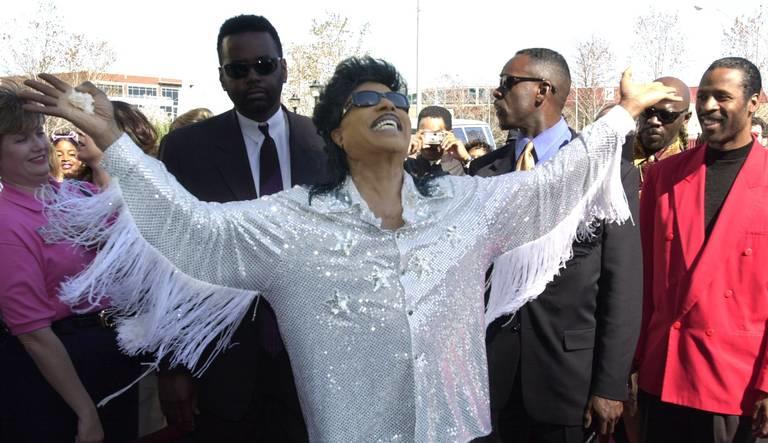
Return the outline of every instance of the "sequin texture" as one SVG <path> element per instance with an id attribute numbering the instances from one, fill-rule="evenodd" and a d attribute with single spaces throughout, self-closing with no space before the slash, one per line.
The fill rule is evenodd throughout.
<path id="1" fill-rule="evenodd" d="M 402 189 L 404 227 L 392 232 L 381 227 L 350 179 L 337 193 L 315 197 L 309 206 L 307 189 L 295 188 L 254 201 L 226 203 L 201 203 L 188 194 L 158 162 L 145 156 L 125 135 L 106 151 L 104 165 L 119 182 L 123 197 L 144 238 L 187 275 L 214 284 L 257 291 L 266 297 L 275 311 L 291 362 L 310 437 L 312 441 L 467 441 L 490 432 L 483 293 L 486 270 L 496 256 L 547 234 L 580 198 L 599 170 L 610 162 L 632 124 L 628 116 L 593 125 L 588 141 L 578 137 L 553 160 L 530 172 L 511 174 L 490 179 L 466 177 L 440 177 L 433 196 L 422 196 L 406 174 Z"/>

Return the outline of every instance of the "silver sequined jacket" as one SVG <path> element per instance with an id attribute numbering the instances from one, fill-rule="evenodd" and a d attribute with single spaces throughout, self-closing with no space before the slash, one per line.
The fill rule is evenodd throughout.
<path id="1" fill-rule="evenodd" d="M 436 179 L 433 196 L 421 196 L 407 174 L 402 185 L 403 228 L 383 230 L 349 178 L 337 193 L 316 196 L 309 205 L 307 189 L 298 187 L 260 200 L 221 204 L 200 202 L 184 190 L 160 163 L 146 156 L 125 135 L 106 151 L 103 164 L 116 181 L 103 195 L 131 224 L 114 223 L 92 274 L 84 273 L 68 292 L 80 297 L 95 282 L 116 293 L 132 293 L 113 302 L 127 313 L 120 326 L 120 343 L 128 353 L 148 350 L 161 355 L 176 355 L 176 362 L 192 365 L 215 336 L 246 317 L 248 306 L 256 293 L 264 296 L 274 308 L 292 365 L 311 441 L 336 442 L 413 441 L 426 442 L 466 441 L 490 433 L 488 386 L 484 337 L 486 324 L 502 313 L 512 312 L 540 292 L 569 256 L 572 239 L 596 216 L 620 221 L 629 217 L 619 174 L 619 148 L 633 123 L 625 109 L 618 107 L 587 129 L 552 160 L 531 171 L 486 179 L 448 176 Z M 485 269 L 502 253 L 513 271 L 497 281 L 509 289 L 492 299 L 486 313 L 483 301 Z M 184 283 L 172 283 L 181 273 L 194 279 Z M 87 209 L 72 210 L 70 223 Z"/>

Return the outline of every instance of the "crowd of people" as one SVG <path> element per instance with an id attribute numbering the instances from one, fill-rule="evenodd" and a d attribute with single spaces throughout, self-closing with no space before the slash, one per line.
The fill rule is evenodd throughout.
<path id="1" fill-rule="evenodd" d="M 223 22 L 217 40 L 220 80 L 234 107 L 218 116 L 201 107 L 178 117 L 163 140 L 137 107 L 109 99 L 89 82 L 74 88 L 51 74 L 21 85 L 0 84 L 0 416 L 0 442 L 301 442 L 305 441 L 702 442 L 733 443 L 764 441 L 768 435 L 768 274 L 760 271 L 768 234 L 768 160 L 766 124 L 755 116 L 762 92 L 760 72 L 751 61 L 733 56 L 716 60 L 704 72 L 693 99 L 689 85 L 670 75 L 642 85 L 623 74 L 620 100 L 602 110 L 595 123 L 577 132 L 562 115 L 571 85 L 570 67 L 558 52 L 545 48 L 520 49 L 501 69 L 494 104 L 500 127 L 518 135 L 496 151 L 481 142 L 464 143 L 453 134 L 451 111 L 438 105 L 421 108 L 412 132 L 405 81 L 391 64 L 368 56 L 342 61 L 318 98 L 312 119 L 289 111 L 279 100 L 289 71 L 277 31 L 264 16 L 241 15 Z M 694 144 L 687 134 L 692 99 L 703 132 Z M 68 120 L 73 126 L 46 134 L 43 113 Z M 74 98 L 79 93 L 95 101 L 90 112 Z"/>

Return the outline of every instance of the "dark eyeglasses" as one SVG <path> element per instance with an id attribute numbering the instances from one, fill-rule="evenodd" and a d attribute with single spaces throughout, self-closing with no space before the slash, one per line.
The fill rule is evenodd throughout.
<path id="1" fill-rule="evenodd" d="M 641 115 L 645 119 L 650 119 L 655 115 L 662 124 L 669 124 L 673 122 L 683 114 L 688 111 L 683 111 L 675 112 L 669 111 L 662 109 L 658 109 L 654 107 L 649 107 L 644 110 Z"/>
<path id="2" fill-rule="evenodd" d="M 53 133 L 51 136 L 51 142 L 55 143 L 57 141 L 63 139 L 67 139 L 71 140 L 76 143 L 78 143 L 78 135 L 75 131 L 71 131 L 68 133 Z"/>
<path id="3" fill-rule="evenodd" d="M 500 76 L 500 80 L 499 89 L 503 91 L 508 91 L 512 89 L 516 84 L 523 82 L 545 82 L 550 85 L 552 94 L 555 94 L 557 91 L 555 86 L 549 81 L 543 78 L 514 76 L 504 74 Z"/>
<path id="4" fill-rule="evenodd" d="M 270 75 L 276 70 L 281 59 L 280 57 L 258 57 L 254 63 L 237 62 L 225 64 L 221 67 L 228 76 L 233 79 L 241 79 L 247 77 L 252 68 L 258 75 L 263 76 Z"/>
<path id="5" fill-rule="evenodd" d="M 378 105 L 383 97 L 388 100 L 397 108 L 407 112 L 410 106 L 408 98 L 404 94 L 397 92 L 388 92 L 382 93 L 375 91 L 370 91 L 369 90 L 353 92 L 350 98 L 343 110 L 342 117 L 353 107 L 369 107 Z"/>

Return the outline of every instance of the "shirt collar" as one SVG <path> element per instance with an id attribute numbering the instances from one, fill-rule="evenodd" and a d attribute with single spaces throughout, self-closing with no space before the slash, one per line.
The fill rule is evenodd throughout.
<path id="1" fill-rule="evenodd" d="M 0 198 L 33 211 L 38 212 L 43 212 L 43 205 L 37 195 L 33 195 L 23 191 L 13 185 L 6 182 L 2 182 L 2 191 L 0 191 Z M 59 183 L 49 177 L 49 184 L 58 190 Z"/>
<path id="2" fill-rule="evenodd" d="M 413 224 L 424 221 L 431 216 L 429 201 L 434 200 L 453 197 L 453 192 L 450 182 L 442 178 L 435 179 L 431 182 L 432 194 L 428 196 L 422 195 L 418 190 L 411 176 L 405 172 L 401 192 L 401 199 L 403 210 L 403 218 L 406 224 Z M 327 213 L 344 212 L 359 209 L 361 220 L 379 227 L 381 226 L 381 220 L 374 215 L 359 192 L 350 176 L 347 177 L 341 187 L 333 193 L 313 201 L 312 205 L 319 213 Z"/>
<path id="3" fill-rule="evenodd" d="M 554 156 L 559 149 L 570 141 L 571 135 L 570 130 L 564 118 L 562 116 L 559 121 L 554 125 L 533 138 L 534 151 L 535 151 L 537 160 L 540 162 L 548 160 Z M 527 137 L 522 137 L 516 142 L 515 149 L 515 157 L 518 158 L 521 154 L 525 146 L 531 139 Z"/>
<path id="4" fill-rule="evenodd" d="M 258 122 L 247 117 L 236 111 L 236 114 L 242 131 L 247 134 L 260 140 L 264 136 L 259 127 L 266 123 L 269 127 L 270 134 L 274 139 L 278 133 L 285 130 L 285 115 L 281 106 L 266 122 Z"/>

